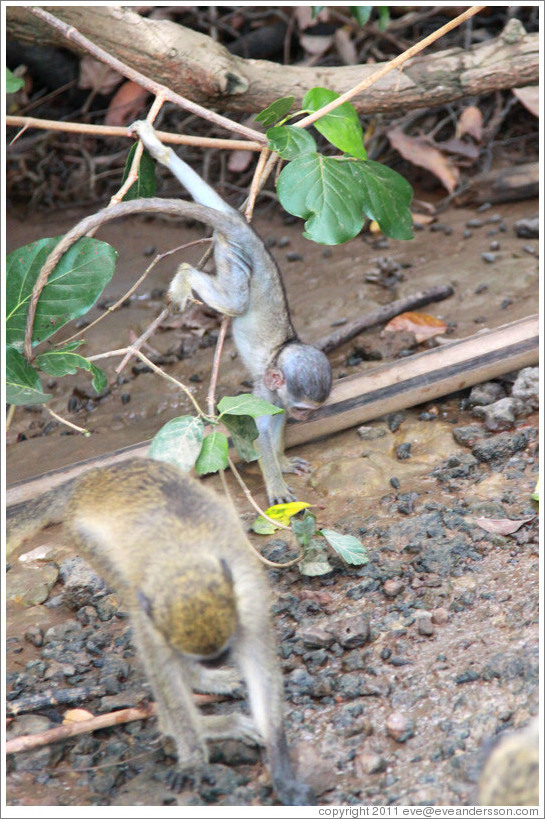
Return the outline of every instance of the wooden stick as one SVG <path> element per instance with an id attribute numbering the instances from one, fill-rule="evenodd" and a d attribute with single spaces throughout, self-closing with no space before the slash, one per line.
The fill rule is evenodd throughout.
<path id="1" fill-rule="evenodd" d="M 392 412 L 426 402 L 524 367 L 538 364 L 539 342 L 538 316 L 534 315 L 491 330 L 487 330 L 461 340 L 336 381 L 329 400 L 305 422 L 288 422 L 286 432 L 286 447 L 296 446 L 331 434 Z M 29 499 L 94 466 L 103 466 L 137 456 L 144 457 L 151 442 L 147 441 L 96 457 L 19 482 L 8 489 L 6 495 L 7 506 Z"/>
<path id="2" fill-rule="evenodd" d="M 147 719 L 157 714 L 157 708 L 155 703 L 151 703 L 147 706 L 135 706 L 92 717 L 86 720 L 62 725 L 37 734 L 24 735 L 16 737 L 6 742 L 5 749 L 6 755 L 31 750 L 41 747 L 79 735 L 141 719 Z M 193 694 L 196 704 L 207 704 L 213 702 L 219 702 L 223 697 L 217 695 Z"/>
<path id="3" fill-rule="evenodd" d="M 455 290 L 450 285 L 434 287 L 394 301 L 379 308 L 353 321 L 342 326 L 342 328 L 318 340 L 315 345 L 325 353 L 328 353 L 350 340 L 364 331 L 380 323 L 388 321 L 399 314 L 408 310 L 414 310 L 433 302 L 443 300 L 451 296 Z"/>

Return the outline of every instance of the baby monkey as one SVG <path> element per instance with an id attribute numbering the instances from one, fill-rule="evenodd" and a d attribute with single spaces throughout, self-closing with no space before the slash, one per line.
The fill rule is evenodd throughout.
<path id="1" fill-rule="evenodd" d="M 284 409 L 292 417 L 302 420 L 327 399 L 331 389 L 332 377 L 328 359 L 321 351 L 300 341 L 292 324 L 284 286 L 279 269 L 263 242 L 241 214 L 229 205 L 182 160 L 174 152 L 159 141 L 151 124 L 145 121 L 137 121 L 130 126 L 130 131 L 137 134 L 152 157 L 169 169 L 198 203 L 216 211 L 214 222 L 214 255 L 216 275 L 210 275 L 184 263 L 179 268 L 169 288 L 169 298 L 182 311 L 192 291 L 207 304 L 221 313 L 232 317 L 233 338 L 240 357 L 253 378 L 254 394 Z M 296 498 L 282 477 L 282 472 L 301 474 L 309 470 L 308 462 L 300 458 L 287 458 L 284 454 L 285 412 L 270 416 L 262 416 L 257 419 L 259 434 L 256 444 L 269 502 L 273 504 L 290 501 Z"/>
<path id="2" fill-rule="evenodd" d="M 232 737 L 265 742 L 274 790 L 284 805 L 315 805 L 312 789 L 298 780 L 292 768 L 284 729 L 282 681 L 268 611 L 269 594 L 263 568 L 253 553 L 231 504 L 170 464 L 137 457 L 111 466 L 94 468 L 35 499 L 7 509 L 9 551 L 49 524 L 60 522 L 75 544 L 121 596 L 130 613 L 136 646 L 157 702 L 160 730 L 175 741 L 181 774 L 196 774 L 208 758 L 205 740 Z M 239 683 L 233 668 L 223 667 L 227 660 L 234 662 L 245 680 L 253 719 L 241 713 L 202 716 L 193 702 L 192 686 L 213 693 L 230 693 Z"/>

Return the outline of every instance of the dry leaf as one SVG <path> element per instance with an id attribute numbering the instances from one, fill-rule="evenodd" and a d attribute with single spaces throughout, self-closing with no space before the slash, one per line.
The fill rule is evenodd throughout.
<path id="1" fill-rule="evenodd" d="M 451 139 L 443 141 L 440 144 L 441 149 L 447 153 L 456 154 L 465 157 L 474 161 L 480 156 L 480 148 L 472 142 L 465 142 L 457 138 L 451 138 Z"/>
<path id="2" fill-rule="evenodd" d="M 352 37 L 350 28 L 346 27 L 339 27 L 334 34 L 334 41 L 337 52 L 343 64 L 348 65 L 354 65 L 358 63 L 359 59 L 356 47 Z"/>
<path id="3" fill-rule="evenodd" d="M 300 43 L 306 53 L 315 56 L 320 56 L 326 52 L 333 42 L 333 35 L 311 35 L 301 34 L 299 38 Z"/>
<path id="4" fill-rule="evenodd" d="M 412 213 L 413 222 L 420 225 L 426 226 L 432 223 L 436 220 L 436 216 L 426 214 L 418 213 Z"/>
<path id="5" fill-rule="evenodd" d="M 456 127 L 456 137 L 459 138 L 467 134 L 471 136 L 478 142 L 482 141 L 483 117 L 480 109 L 475 106 L 468 106 L 462 111 Z"/>
<path id="6" fill-rule="evenodd" d="M 62 721 L 62 724 L 65 725 L 82 722 L 93 718 L 94 716 L 92 713 L 84 709 L 69 709 L 65 714 Z"/>
<path id="7" fill-rule="evenodd" d="M 405 312 L 395 317 L 386 325 L 381 334 L 387 332 L 412 332 L 417 342 L 420 343 L 434 336 L 443 334 L 447 328 L 445 322 L 430 315 L 422 313 L 412 312 Z"/>
<path id="8" fill-rule="evenodd" d="M 523 519 L 513 520 L 505 518 L 499 519 L 475 518 L 474 521 L 479 527 L 490 533 L 505 535 L 513 534 L 515 532 L 524 524 L 533 521 L 536 516 L 535 515 Z"/>
<path id="9" fill-rule="evenodd" d="M 243 173 L 248 167 L 252 160 L 253 152 L 240 149 L 241 150 L 235 150 L 230 153 L 227 163 L 228 170 L 237 173 Z"/>
<path id="10" fill-rule="evenodd" d="M 121 86 L 110 101 L 104 121 L 106 125 L 115 126 L 123 126 L 135 120 L 145 108 L 146 103 L 149 93 L 146 89 L 132 81 L 126 81 Z"/>
<path id="11" fill-rule="evenodd" d="M 301 31 L 314 26 L 319 22 L 326 22 L 329 18 L 329 12 L 327 8 L 322 8 L 314 18 L 312 6 L 301 6 L 303 5 L 294 7 L 293 15 L 297 22 L 299 30 Z"/>
<path id="12" fill-rule="evenodd" d="M 407 136 L 400 128 L 393 128 L 386 132 L 391 144 L 405 159 L 414 164 L 427 169 L 438 178 L 450 194 L 454 191 L 459 179 L 459 170 L 451 164 L 448 158 L 424 138 Z"/>
<path id="13" fill-rule="evenodd" d="M 108 95 L 118 86 L 122 79 L 122 75 L 103 63 L 89 56 L 83 56 L 80 61 L 80 75 L 78 84 L 81 89 L 90 89 L 100 94 Z"/>
<path id="14" fill-rule="evenodd" d="M 539 118 L 539 86 L 528 86 L 520 88 L 513 89 L 513 92 L 522 105 L 527 108 L 527 110 L 535 116 Z"/>

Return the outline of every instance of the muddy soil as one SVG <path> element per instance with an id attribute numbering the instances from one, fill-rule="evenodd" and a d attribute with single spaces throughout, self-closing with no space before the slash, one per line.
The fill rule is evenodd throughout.
<path id="1" fill-rule="evenodd" d="M 289 734 L 304 777 L 314 784 L 320 804 L 475 805 L 476 786 L 484 755 L 497 735 L 527 723 L 538 707 L 538 575 L 537 506 L 530 497 L 537 481 L 537 412 L 518 417 L 515 424 L 488 431 L 468 391 L 371 422 L 360 434 L 354 428 L 298 449 L 313 464 L 312 474 L 291 481 L 299 497 L 314 505 L 319 525 L 362 537 L 370 555 L 366 566 L 348 566 L 332 554 L 332 571 L 323 577 L 301 577 L 297 567 L 269 572 L 275 597 L 274 615 L 284 670 Z M 516 237 L 514 222 L 537 213 L 536 200 L 481 209 L 452 208 L 408 243 L 360 237 L 340 247 L 325 248 L 300 239 L 301 224 L 286 224 L 276 210 L 258 213 L 255 224 L 281 265 L 296 327 L 307 342 L 327 334 L 339 319 L 350 320 L 380 305 L 432 285 L 452 283 L 455 296 L 424 311 L 446 320 L 451 338 L 461 338 L 538 312 L 538 241 Z M 10 707 L 38 692 L 99 686 L 81 705 L 95 714 L 137 703 L 148 695 L 121 603 L 92 577 L 87 595 L 67 594 L 76 568 L 68 545 L 53 528 L 10 556 L 7 579 L 8 699 Z M 154 719 L 116 727 L 11 758 L 6 790 L 9 805 L 275 805 L 266 767 L 258 750 L 236 743 L 218 743 L 199 789 L 173 793 L 165 781 L 174 761 L 164 753 Z M 8 484 L 150 438 L 169 419 L 192 411 L 189 401 L 175 386 L 131 363 L 120 375 L 114 373 L 120 357 L 103 360 L 110 384 L 106 395 L 96 398 L 86 373 L 46 383 L 53 411 L 92 432 L 90 439 L 72 433 L 40 408 L 18 408 L 8 433 Z M 200 228 L 141 219 L 106 227 L 99 236 L 119 249 L 119 268 L 101 303 L 86 318 L 93 320 L 130 287 L 155 254 L 202 235 Z M 164 328 L 149 342 L 165 370 L 188 385 L 198 401 L 204 404 L 218 322 L 197 312 L 195 325 Z M 174 263 L 163 261 L 125 306 L 85 333 L 87 356 L 123 347 L 159 312 Z M 371 369 L 392 354 L 377 328 L 331 354 L 334 378 Z M 9 249 L 68 230 L 83 214 L 73 213 L 22 221 L 12 216 L 8 225 Z M 10 721 L 9 735 L 37 732 L 59 723 L 69 706 L 51 705 Z M 218 384 L 218 396 L 248 389 L 229 339 Z M 531 518 L 511 535 L 486 532 L 475 518 Z M 280 538 L 251 538 L 269 558 L 287 560 L 291 549 Z M 259 470 L 249 465 L 242 472 L 257 501 L 266 503 Z M 232 493 L 248 525 L 254 517 L 237 484 L 230 479 Z M 511 377 L 496 382 L 497 397 L 510 393 Z M 34 561 L 18 559 L 38 546 Z M 197 262 L 198 248 L 183 257 Z M 207 708 L 230 709 L 229 702 Z M 393 268 L 393 278 L 379 273 Z"/>

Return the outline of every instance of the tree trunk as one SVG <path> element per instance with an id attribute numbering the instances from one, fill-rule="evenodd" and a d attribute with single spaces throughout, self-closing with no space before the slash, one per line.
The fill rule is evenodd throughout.
<path id="1" fill-rule="evenodd" d="M 120 7 L 72 5 L 45 9 L 133 68 L 195 102 L 226 112 L 251 113 L 260 111 L 281 96 L 294 95 L 296 107 L 310 88 L 320 85 L 342 94 L 377 70 L 382 64 L 333 67 L 316 67 L 283 65 L 263 60 L 246 60 L 231 53 L 207 36 L 169 21 L 148 20 L 128 8 Z M 401 70 L 390 73 L 351 101 L 361 115 L 382 112 L 393 113 L 410 109 L 441 105 L 465 97 L 490 93 L 494 91 L 537 84 L 539 72 L 538 34 L 526 34 L 518 21 L 512 19 L 500 37 L 468 49 L 454 48 L 412 59 Z M 28 43 L 50 44 L 78 51 L 76 46 L 22 6 L 7 6 L 6 13 L 8 38 Z"/>

